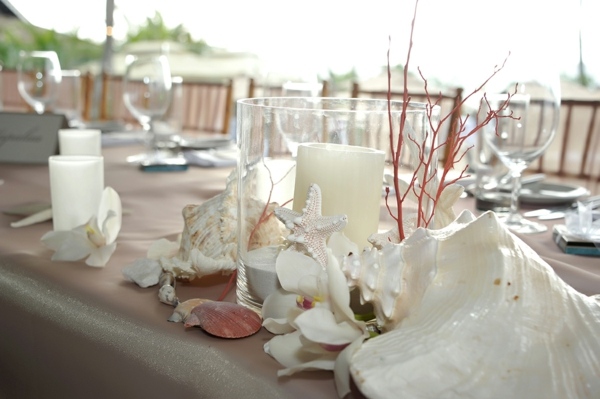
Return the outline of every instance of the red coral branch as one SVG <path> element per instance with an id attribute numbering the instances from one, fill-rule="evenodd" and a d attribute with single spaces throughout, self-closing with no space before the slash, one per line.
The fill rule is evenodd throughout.
<path id="1" fill-rule="evenodd" d="M 397 223 L 400 239 L 404 241 L 405 235 L 403 224 L 403 204 L 408 194 L 412 193 L 417 199 L 418 216 L 417 221 L 417 227 L 428 227 L 433 220 L 435 213 L 435 208 L 445 187 L 465 177 L 468 165 L 464 167 L 456 178 L 447 179 L 448 172 L 464 159 L 466 153 L 472 146 L 465 148 L 464 143 L 470 137 L 493 120 L 506 117 L 513 118 L 513 115 L 501 115 L 502 111 L 506 109 L 511 93 L 498 110 L 490 110 L 476 126 L 467 131 L 467 124 L 469 116 L 458 118 L 457 123 L 450 127 L 446 141 L 435 145 L 428 151 L 427 143 L 437 143 L 441 126 L 463 107 L 466 102 L 482 90 L 489 81 L 503 69 L 510 54 L 505 59 L 501 66 L 496 65 L 491 75 L 473 91 L 462 99 L 447 115 L 440 116 L 439 123 L 434 124 L 432 117 L 434 107 L 439 105 L 442 100 L 442 92 L 433 98 L 430 94 L 427 80 L 418 67 L 419 74 L 424 83 L 427 107 L 427 116 L 429 120 L 429 131 L 430 137 L 425 137 L 424 142 L 419 142 L 414 138 L 409 136 L 409 140 L 418 148 L 418 154 L 412 178 L 405 193 L 401 193 L 399 185 L 399 171 L 402 149 L 405 143 L 403 133 L 406 122 L 407 107 L 410 101 L 408 90 L 408 74 L 413 44 L 413 38 L 419 0 L 415 0 L 414 12 L 410 30 L 408 50 L 403 72 L 404 80 L 403 102 L 397 143 L 394 142 L 394 135 L 391 108 L 391 88 L 390 45 L 387 52 L 389 125 L 390 129 L 390 143 L 392 162 L 394 170 L 394 184 L 398 213 L 396 217 L 388 204 L 389 189 L 386 189 L 386 206 L 391 216 Z M 448 156 L 444 163 L 440 175 L 437 174 L 437 155 L 445 149 Z M 479 112 L 484 103 L 490 106 L 484 93 L 479 106 Z M 432 183 L 435 187 L 433 192 L 429 192 Z"/>

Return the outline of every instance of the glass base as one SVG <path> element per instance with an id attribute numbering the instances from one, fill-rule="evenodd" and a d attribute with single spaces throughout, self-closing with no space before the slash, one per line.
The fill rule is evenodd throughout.
<path id="1" fill-rule="evenodd" d="M 515 233 L 528 234 L 541 233 L 546 231 L 549 229 L 546 225 L 528 220 L 518 215 L 515 218 L 515 215 L 508 215 L 504 216 L 499 216 L 499 220 L 510 230 Z"/>

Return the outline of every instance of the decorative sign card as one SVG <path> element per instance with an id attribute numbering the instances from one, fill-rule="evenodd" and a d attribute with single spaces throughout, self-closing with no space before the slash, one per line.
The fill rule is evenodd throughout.
<path id="1" fill-rule="evenodd" d="M 58 149 L 58 129 L 67 128 L 68 124 L 64 115 L 60 114 L 44 114 L 0 112 L 0 162 L 31 163 L 48 163 L 48 157 L 57 153 Z"/>

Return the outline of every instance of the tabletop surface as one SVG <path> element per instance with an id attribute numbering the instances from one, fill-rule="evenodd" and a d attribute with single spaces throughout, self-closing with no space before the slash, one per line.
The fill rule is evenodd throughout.
<path id="1" fill-rule="evenodd" d="M 0 328 L 0 397 L 90 398 L 123 397 L 223 398 L 242 397 L 278 398 L 337 398 L 331 372 L 303 372 L 292 377 L 278 378 L 276 374 L 281 365 L 263 352 L 263 345 L 273 336 L 263 329 L 251 337 L 239 340 L 226 340 L 213 337 L 195 328 L 186 329 L 182 324 L 166 322 L 174 308 L 158 302 L 157 287 L 141 288 L 123 278 L 122 269 L 137 259 L 144 257 L 151 243 L 161 238 L 175 239 L 183 230 L 182 208 L 189 204 L 199 204 L 220 193 L 232 168 L 207 168 L 193 167 L 184 172 L 156 173 L 143 172 L 124 160 L 140 148 L 128 147 L 105 148 L 105 184 L 112 187 L 120 194 L 124 210 L 123 221 L 116 251 L 105 268 L 91 268 L 80 262 L 51 262 L 52 252 L 41 245 L 40 237 L 52 228 L 51 221 L 16 229 L 9 227 L 18 217 L 0 213 L 0 312 L 3 316 Z M 585 295 L 600 294 L 600 259 L 566 254 L 557 247 L 549 232 L 520 237 L 539 254 L 565 281 Z M 0 164 L 0 210 L 5 211 L 19 205 L 51 201 L 47 165 Z M 212 276 L 177 285 L 179 299 L 203 298 L 216 299 L 222 293 L 228 276 Z M 472 198 L 461 199 L 454 210 L 474 210 Z M 354 387 L 350 398 L 361 398 L 360 392 Z M 234 301 L 234 292 L 229 292 L 225 300 Z M 548 226 L 561 221 L 548 221 Z"/>

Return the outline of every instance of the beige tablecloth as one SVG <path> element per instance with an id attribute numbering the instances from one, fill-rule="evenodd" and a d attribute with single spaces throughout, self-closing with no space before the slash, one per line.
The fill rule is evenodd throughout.
<path id="1" fill-rule="evenodd" d="M 126 157 L 140 148 L 123 147 L 105 149 L 105 183 L 119 191 L 125 212 L 117 250 L 105 268 L 91 268 L 80 262 L 50 262 L 51 252 L 42 246 L 39 238 L 52 228 L 51 221 L 15 230 L 8 225 L 18 217 L 0 214 L 0 397 L 7 398 L 331 398 L 337 398 L 331 372 L 305 372 L 290 378 L 277 378 L 276 373 L 280 365 L 263 352 L 263 345 L 272 337 L 266 330 L 243 340 L 225 340 L 212 337 L 197 329 L 185 329 L 183 325 L 166 322 L 173 308 L 158 301 L 156 287 L 143 289 L 123 279 L 122 269 L 137 258 L 144 257 L 150 244 L 161 237 L 173 239 L 182 231 L 181 209 L 188 204 L 199 204 L 222 191 L 230 168 L 210 169 L 194 167 L 185 172 L 157 173 L 142 172 L 125 162 Z M 563 254 L 554 244 L 549 233 L 523 237 L 570 285 L 586 294 L 600 293 L 600 259 Z M 17 205 L 50 201 L 48 170 L 44 165 L 0 164 L 0 176 L 5 182 L 0 187 L 0 211 Z M 210 277 L 176 288 L 181 300 L 197 297 L 217 298 L 225 286 L 226 277 Z M 472 200 L 462 200 L 459 207 L 472 208 Z M 351 398 L 361 398 L 360 393 L 354 388 Z M 230 292 L 227 299 L 233 301 L 234 293 Z"/>

